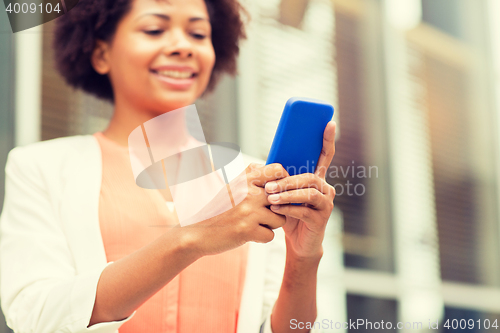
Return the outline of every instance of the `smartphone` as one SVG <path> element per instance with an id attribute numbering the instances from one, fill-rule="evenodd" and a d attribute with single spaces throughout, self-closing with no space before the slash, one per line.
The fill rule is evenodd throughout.
<path id="1" fill-rule="evenodd" d="M 278 126 L 267 160 L 266 165 L 274 163 L 280 163 L 287 171 L 290 176 L 305 173 L 314 173 L 322 149 L 324 132 L 328 122 L 332 119 L 334 112 L 333 106 L 325 102 L 319 100 L 306 98 L 293 97 L 287 101 Z"/>

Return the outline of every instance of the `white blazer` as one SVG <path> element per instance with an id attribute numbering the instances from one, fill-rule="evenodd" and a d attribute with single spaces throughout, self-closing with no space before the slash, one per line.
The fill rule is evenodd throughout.
<path id="1" fill-rule="evenodd" d="M 87 328 L 93 309 L 99 277 L 107 263 L 98 220 L 98 207 L 102 169 L 100 145 L 92 135 L 56 139 L 13 149 L 9 154 L 6 170 L 6 192 L 4 206 L 0 221 L 0 296 L 1 304 L 8 326 L 18 333 L 91 332 L 108 333 L 117 332 L 118 328 L 136 313 L 121 321 L 100 323 Z M 285 261 L 284 231 L 280 228 L 275 231 L 275 240 L 266 244 L 250 243 L 246 276 L 239 313 L 237 333 L 271 332 L 269 317 L 281 285 Z"/>

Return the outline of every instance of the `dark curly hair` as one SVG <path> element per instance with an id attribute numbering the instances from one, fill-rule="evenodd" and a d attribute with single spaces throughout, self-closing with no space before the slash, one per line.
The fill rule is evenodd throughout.
<path id="1" fill-rule="evenodd" d="M 68 84 L 76 88 L 80 88 L 87 92 L 96 96 L 113 102 L 113 91 L 111 83 L 107 75 L 101 75 L 94 70 L 91 63 L 91 56 L 95 46 L 96 40 L 111 41 L 113 37 L 119 22 L 130 10 L 133 0 L 80 0 L 76 6 L 66 14 L 57 19 L 53 45 L 55 53 L 55 61 L 56 67 Z M 239 40 L 246 38 L 243 20 L 241 14 L 249 15 L 237 0 L 205 0 L 212 28 L 212 42 L 216 57 L 215 64 L 206 92 L 213 90 L 221 74 L 228 73 L 232 75 L 236 73 L 236 59 L 239 52 Z"/>

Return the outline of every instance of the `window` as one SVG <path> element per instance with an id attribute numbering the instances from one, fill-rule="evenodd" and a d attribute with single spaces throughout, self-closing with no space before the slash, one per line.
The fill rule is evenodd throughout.
<path id="1" fill-rule="evenodd" d="M 360 325 L 355 328 L 352 324 L 346 332 L 357 332 L 361 331 L 369 333 L 374 332 L 394 332 L 398 321 L 397 310 L 397 303 L 395 300 L 375 298 L 349 294 L 347 297 L 347 312 L 350 323 L 355 322 Z M 388 328 L 389 324 L 392 328 Z"/>

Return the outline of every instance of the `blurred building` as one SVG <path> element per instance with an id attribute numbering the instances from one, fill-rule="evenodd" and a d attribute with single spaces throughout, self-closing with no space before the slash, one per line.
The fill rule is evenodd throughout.
<path id="1" fill-rule="evenodd" d="M 265 159 L 286 100 L 293 96 L 320 98 L 334 104 L 338 130 L 335 156 L 327 180 L 337 188 L 336 209 L 328 227 L 324 258 L 334 270 L 320 271 L 319 301 L 323 307 L 319 317 L 339 321 L 363 319 L 373 322 L 423 322 L 423 329 L 402 329 L 398 331 L 426 331 L 428 320 L 439 320 L 439 332 L 462 331 L 466 324 L 469 332 L 484 332 L 484 323 L 500 324 L 500 38 L 500 4 L 495 0 L 246 0 L 246 5 L 251 15 L 248 40 L 242 45 L 238 77 L 224 79 L 214 94 L 202 98 L 197 104 L 207 140 L 238 142 L 244 152 Z M 54 69 L 51 49 L 53 22 L 46 23 L 38 32 L 11 35 L 5 14 L 0 13 L 0 115 L 0 163 L 4 165 L 8 150 L 17 145 L 64 136 L 91 133 L 104 129 L 112 112 L 112 106 L 66 86 Z M 32 67 L 31 76 L 23 74 Z M 449 318 L 450 328 L 443 326 Z M 378 332 L 395 330 L 373 329 Z"/>

